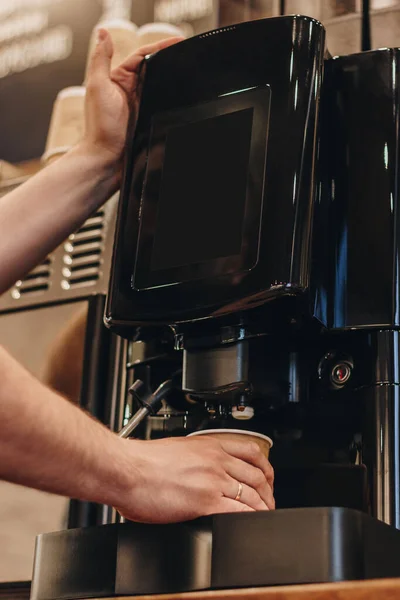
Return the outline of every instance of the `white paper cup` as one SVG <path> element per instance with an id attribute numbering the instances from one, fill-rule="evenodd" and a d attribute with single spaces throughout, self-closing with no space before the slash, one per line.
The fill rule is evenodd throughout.
<path id="1" fill-rule="evenodd" d="M 210 429 L 193 432 L 186 437 L 199 436 L 207 436 L 217 438 L 215 439 L 238 441 L 251 441 L 256 443 L 268 460 L 270 450 L 273 445 L 272 439 L 265 435 L 250 431 L 245 430 L 227 429 Z"/>
<path id="2" fill-rule="evenodd" d="M 21 177 L 24 175 L 24 171 L 20 168 L 12 164 L 2 160 L 0 160 L 0 182 L 3 182 Z"/>
<path id="3" fill-rule="evenodd" d="M 65 89 L 59 92 L 54 104 L 47 140 L 45 152 L 41 161 L 47 164 L 65 153 L 83 139 L 85 124 L 84 108 L 86 89 L 82 86 L 73 86 Z"/>
<path id="4" fill-rule="evenodd" d="M 160 23 L 151 23 L 144 25 L 138 30 L 137 35 L 138 47 L 139 47 L 155 43 L 170 38 L 179 36 L 180 37 L 186 37 L 184 30 L 172 24 L 158 22 Z"/>

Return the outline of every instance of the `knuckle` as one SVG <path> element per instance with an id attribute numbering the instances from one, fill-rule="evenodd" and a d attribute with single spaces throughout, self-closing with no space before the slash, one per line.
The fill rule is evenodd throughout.
<path id="1" fill-rule="evenodd" d="M 215 464 L 211 461 L 209 460 L 202 461 L 202 462 L 200 466 L 200 470 L 206 477 L 215 478 L 217 474 L 217 468 Z"/>
<path id="2" fill-rule="evenodd" d="M 210 442 L 209 450 L 211 458 L 216 461 L 221 461 L 222 456 L 223 454 L 223 450 L 221 445 L 219 441 L 215 440 L 210 440 L 211 444 Z"/>
<path id="3" fill-rule="evenodd" d="M 261 450 L 257 443 L 253 442 L 251 442 L 250 444 L 249 442 L 248 448 L 249 454 L 252 459 L 258 460 L 261 456 L 262 455 Z"/>
<path id="4" fill-rule="evenodd" d="M 266 481 L 265 477 L 262 471 L 260 470 L 255 471 L 253 478 L 254 477 L 253 481 L 255 486 L 258 488 L 264 485 Z"/>
<path id="5" fill-rule="evenodd" d="M 271 510 L 275 510 L 275 500 L 273 495 L 271 494 L 272 495 L 268 497 L 268 505 Z"/>
<path id="6" fill-rule="evenodd" d="M 203 471 L 205 477 L 210 486 L 211 490 L 215 491 L 219 489 L 224 481 L 225 481 L 226 475 L 223 469 L 212 462 L 204 464 Z"/>
<path id="7" fill-rule="evenodd" d="M 101 78 L 96 75 L 96 74 L 91 73 L 88 78 L 87 80 L 86 87 L 86 94 L 90 94 L 97 91 L 101 86 L 102 82 L 101 83 Z"/>
<path id="8" fill-rule="evenodd" d="M 260 498 L 257 492 L 252 488 L 250 488 L 247 493 L 246 501 L 247 499 L 252 505 L 260 500 Z"/>
<path id="9" fill-rule="evenodd" d="M 249 491 L 248 500 L 249 504 L 256 509 L 262 509 L 265 505 L 263 501 L 257 492 L 253 490 L 252 489 L 250 493 Z"/>
<path id="10" fill-rule="evenodd" d="M 194 441 L 195 443 L 200 444 L 205 448 L 215 448 L 220 446 L 218 440 L 212 438 L 207 436 L 200 436 L 196 439 L 195 437 Z"/>

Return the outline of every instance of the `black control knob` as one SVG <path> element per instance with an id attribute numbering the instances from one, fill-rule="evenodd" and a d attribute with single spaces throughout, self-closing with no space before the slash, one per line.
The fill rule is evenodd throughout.
<path id="1" fill-rule="evenodd" d="M 350 378 L 352 373 L 352 366 L 350 363 L 342 361 L 334 365 L 331 372 L 330 377 L 332 384 L 336 386 L 342 386 L 346 384 Z"/>
<path id="2" fill-rule="evenodd" d="M 351 379 L 354 367 L 354 361 L 350 356 L 342 352 L 330 351 L 325 354 L 318 365 L 318 376 L 323 384 L 337 390 L 342 389 Z"/>

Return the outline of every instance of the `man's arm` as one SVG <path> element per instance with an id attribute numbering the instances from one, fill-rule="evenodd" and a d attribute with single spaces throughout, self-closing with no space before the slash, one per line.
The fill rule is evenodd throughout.
<path id="1" fill-rule="evenodd" d="M 78 146 L 7 195 L 0 199 L 0 295 L 40 262 L 117 190 L 121 171 L 121 166 L 130 109 L 135 104 L 138 73 L 142 61 L 145 56 L 177 42 L 180 38 L 173 38 L 141 48 L 114 70 L 110 71 L 113 51 L 111 38 L 105 30 L 100 30 L 98 44 L 91 60 L 87 81 L 85 131 L 84 140 Z"/>
<path id="2" fill-rule="evenodd" d="M 212 513 L 274 508 L 272 493 L 273 471 L 257 444 L 195 439 L 169 439 L 154 441 L 124 440 L 41 384 L 0 348 L 0 478 L 74 498 L 115 506 L 126 518 L 146 522 L 173 522 Z M 142 48 L 111 73 L 112 44 L 106 32 L 101 29 L 99 43 L 93 57 L 87 87 L 87 112 L 85 140 L 75 149 L 0 201 L 0 290 L 4 290 L 39 261 L 108 197 L 117 185 L 125 139 L 130 103 L 134 101 L 138 69 L 144 56 L 178 40 L 169 40 Z M 238 482 L 244 484 L 240 501 L 233 500 L 238 493 Z"/>
<path id="3" fill-rule="evenodd" d="M 119 175 L 114 166 L 107 163 L 102 154 L 97 152 L 87 143 L 83 142 L 64 156 L 0 199 L 0 294 L 7 290 L 16 280 L 21 278 L 32 268 L 38 264 L 73 231 L 79 228 L 83 221 L 111 196 L 117 189 Z"/>
<path id="4" fill-rule="evenodd" d="M 212 513 L 274 508 L 272 491 L 273 469 L 256 444 L 227 442 L 221 443 L 216 440 L 195 438 L 179 438 L 154 441 L 126 440 L 120 438 L 84 412 L 44 386 L 26 371 L 0 347 L 0 478 L 16 483 L 75 498 L 114 506 L 128 519 L 146 522 L 174 522 Z M 233 500 L 237 494 L 238 480 L 244 484 L 241 502 Z"/>

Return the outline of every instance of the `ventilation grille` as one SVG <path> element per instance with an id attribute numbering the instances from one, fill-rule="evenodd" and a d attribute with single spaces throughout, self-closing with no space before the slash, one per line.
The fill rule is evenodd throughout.
<path id="1" fill-rule="evenodd" d="M 65 290 L 95 285 L 100 277 L 100 268 L 102 261 L 102 256 L 104 233 L 104 211 L 98 211 L 95 215 L 87 220 L 84 224 L 76 233 L 69 236 L 68 240 L 64 245 L 64 251 L 61 287 Z"/>
<path id="2" fill-rule="evenodd" d="M 23 297 L 42 294 L 48 290 L 50 286 L 51 264 L 51 257 L 47 257 L 45 261 L 32 270 L 25 278 L 16 282 L 11 292 L 12 297 L 17 300 Z"/>

